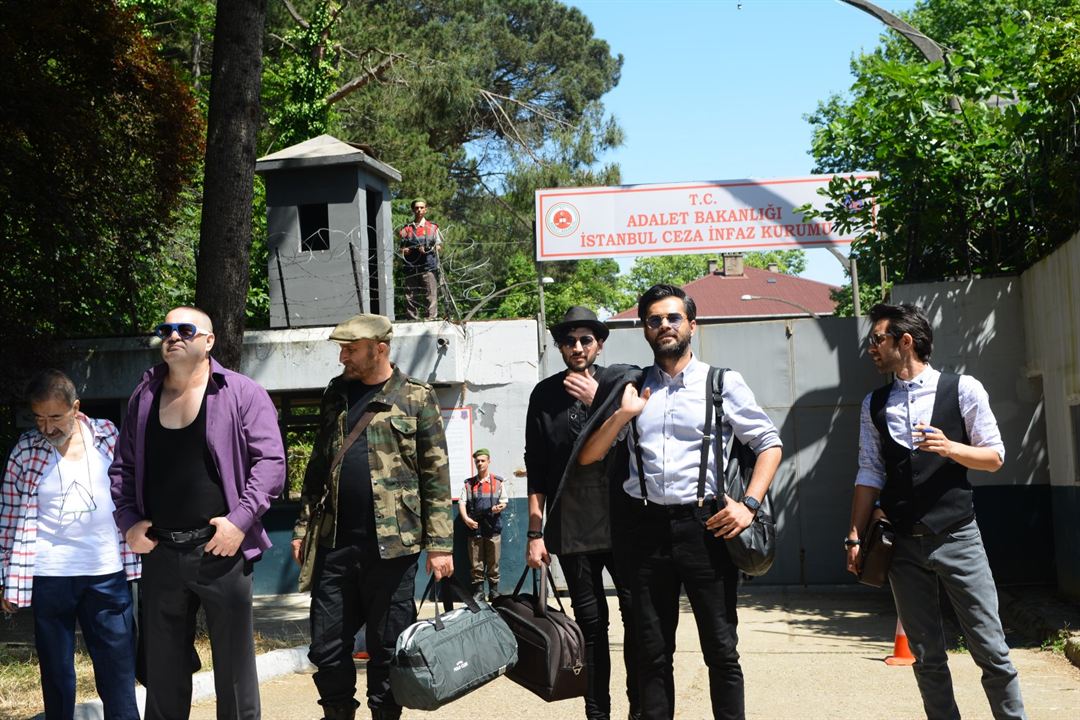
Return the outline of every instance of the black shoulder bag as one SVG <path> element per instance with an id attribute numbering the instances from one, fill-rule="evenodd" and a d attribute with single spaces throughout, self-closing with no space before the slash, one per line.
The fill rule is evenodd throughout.
<path id="1" fill-rule="evenodd" d="M 769 570 L 774 561 L 776 548 L 776 530 L 771 504 L 770 493 L 766 492 L 752 523 L 737 536 L 726 541 L 728 550 L 733 562 L 740 571 L 752 577 L 761 576 Z M 746 495 L 757 459 L 756 453 L 740 441 L 733 432 L 728 460 L 723 483 L 723 505 L 730 498 L 738 502 Z M 707 383 L 707 392 L 711 393 L 711 402 L 706 403 L 706 420 L 702 448 L 702 457 L 699 475 L 699 502 L 704 498 L 704 482 L 711 439 L 709 432 L 712 422 L 713 408 L 717 411 L 718 418 L 716 436 L 722 450 L 723 407 L 722 403 L 723 379 L 726 368 L 719 369 L 710 367 Z M 719 481 L 723 464 L 717 459 L 717 476 Z"/>
<path id="2" fill-rule="evenodd" d="M 767 492 L 751 525 L 737 536 L 725 542 L 734 565 L 745 575 L 754 577 L 766 574 L 775 559 L 776 534 L 769 493 Z M 715 437 L 722 447 L 723 410 L 722 399 L 724 369 L 709 368 L 706 385 L 707 401 L 700 460 L 697 493 L 698 507 L 704 503 L 709 453 Z M 717 500 L 722 508 L 730 497 L 739 502 L 745 496 L 752 477 L 757 457 L 753 450 L 743 444 L 733 433 L 726 471 L 721 473 L 723 465 L 718 451 L 717 474 L 718 486 L 723 475 L 723 497 Z M 635 417 L 631 424 L 640 486 L 643 502 L 647 504 L 648 498 L 637 426 Z M 719 419 L 714 425 L 714 410 Z"/>

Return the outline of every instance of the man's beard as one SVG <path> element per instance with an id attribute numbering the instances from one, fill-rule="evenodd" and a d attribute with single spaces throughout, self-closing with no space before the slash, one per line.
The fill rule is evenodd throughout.
<path id="1" fill-rule="evenodd" d="M 59 449 L 63 447 L 71 438 L 74 434 L 74 426 L 67 431 L 55 437 L 48 435 L 44 435 L 45 438 L 54 448 Z"/>
<path id="2" fill-rule="evenodd" d="M 661 345 L 659 341 L 665 338 L 658 338 L 652 345 L 655 359 L 666 358 L 678 358 L 683 356 L 689 347 L 690 343 L 690 336 L 682 337 L 676 336 L 677 343 L 670 345 Z"/>

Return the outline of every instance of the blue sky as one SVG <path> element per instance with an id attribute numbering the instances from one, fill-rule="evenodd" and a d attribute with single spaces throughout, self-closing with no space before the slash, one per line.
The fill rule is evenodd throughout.
<path id="1" fill-rule="evenodd" d="M 603 99 L 608 112 L 616 117 L 625 132 L 625 145 L 603 159 L 619 163 L 624 184 L 659 183 L 809 175 L 813 163 L 809 155 L 811 128 L 803 118 L 831 93 L 846 92 L 853 80 L 849 68 L 852 55 L 875 48 L 886 26 L 860 10 L 836 0 L 681 0 L 672 2 L 635 0 L 566 0 L 584 12 L 593 23 L 596 36 L 609 42 L 613 53 L 625 56 L 620 84 Z M 808 266 L 804 276 L 836 285 L 845 281 L 840 263 L 825 249 L 807 250 Z M 892 13 L 912 9 L 916 0 L 878 0 L 877 4 Z"/>

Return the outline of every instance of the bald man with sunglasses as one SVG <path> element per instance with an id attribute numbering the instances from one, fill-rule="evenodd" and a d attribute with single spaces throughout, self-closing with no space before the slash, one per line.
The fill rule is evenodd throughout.
<path id="1" fill-rule="evenodd" d="M 146 660 L 146 720 L 186 720 L 191 708 L 191 654 L 197 607 L 205 608 L 213 656 L 218 718 L 258 719 L 261 713 L 252 629 L 252 565 L 271 544 L 259 519 L 285 485 L 285 456 L 276 410 L 267 392 L 250 378 L 222 367 L 210 356 L 215 340 L 211 318 L 196 307 L 177 307 L 155 329 L 164 362 L 146 372 L 130 398 L 110 474 L 116 521 L 129 546 L 143 557 L 141 630 Z"/>

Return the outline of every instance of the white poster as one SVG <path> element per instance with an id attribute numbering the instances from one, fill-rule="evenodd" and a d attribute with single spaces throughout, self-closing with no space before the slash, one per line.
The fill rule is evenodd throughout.
<path id="1" fill-rule="evenodd" d="M 456 502 L 460 489 L 465 480 L 474 474 L 472 459 L 473 446 L 472 429 L 472 409 L 465 407 L 441 408 L 441 411 L 448 450 L 451 487 L 451 492 Z"/>
<path id="2" fill-rule="evenodd" d="M 829 221 L 817 220 L 806 222 L 792 209 L 807 204 L 822 210 L 827 200 L 816 192 L 830 183 L 833 174 L 766 180 L 740 180 L 660 185 L 544 189 L 536 191 L 537 260 L 544 261 L 643 255 L 662 255 L 805 248 L 850 244 L 857 237 L 838 233 Z M 877 177 L 876 172 L 852 176 L 862 180 Z"/>

